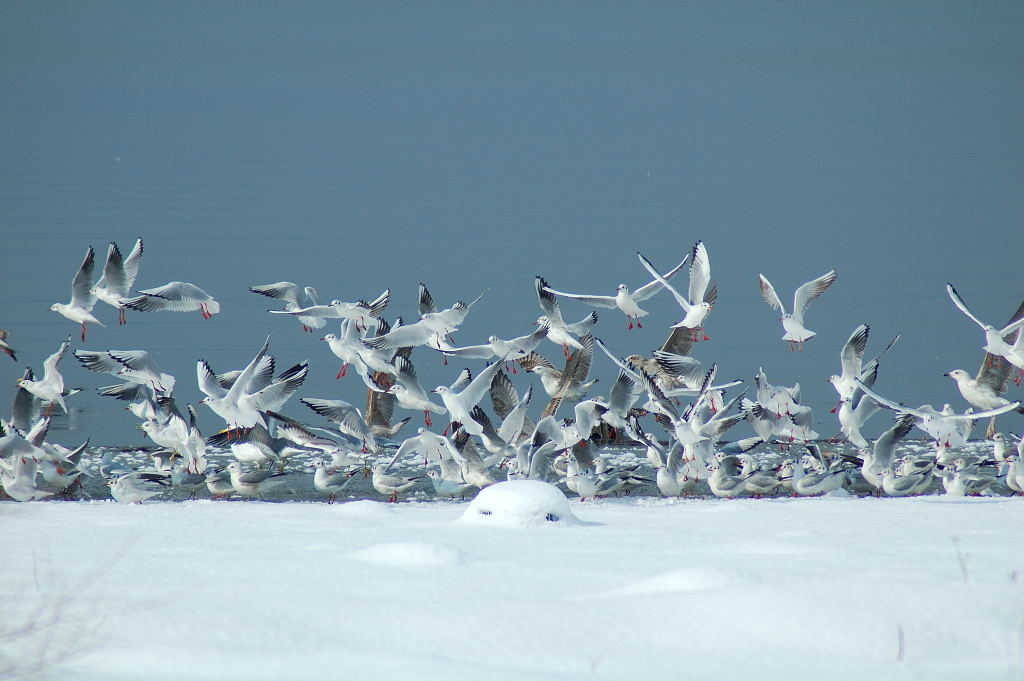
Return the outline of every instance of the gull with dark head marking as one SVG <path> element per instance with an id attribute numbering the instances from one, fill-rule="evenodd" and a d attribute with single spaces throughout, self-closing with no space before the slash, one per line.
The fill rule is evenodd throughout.
<path id="1" fill-rule="evenodd" d="M 190 283 L 178 281 L 173 281 L 159 287 L 140 290 L 138 296 L 120 300 L 123 306 L 134 310 L 147 312 L 154 311 L 167 311 L 182 312 L 199 311 L 205 320 L 220 312 L 220 303 L 199 287 Z"/>
<path id="2" fill-rule="evenodd" d="M 762 274 L 758 275 L 759 286 L 762 296 L 771 307 L 781 313 L 781 318 L 785 333 L 782 339 L 790 343 L 790 351 L 796 346 L 802 351 L 803 343 L 817 334 L 804 328 L 804 315 L 809 305 L 826 291 L 836 280 L 837 274 L 834 269 L 819 277 L 798 287 L 794 295 L 792 313 L 787 312 L 781 300 L 769 280 Z"/>
<path id="3" fill-rule="evenodd" d="M 79 269 L 72 280 L 72 291 L 70 303 L 53 303 L 49 309 L 58 313 L 70 320 L 81 324 L 81 340 L 84 341 L 86 336 L 86 322 L 106 326 L 93 316 L 92 312 L 96 299 L 93 289 L 94 255 L 93 247 L 89 246 L 85 257 Z"/>
<path id="4" fill-rule="evenodd" d="M 634 319 L 636 327 L 641 328 L 640 317 L 649 315 L 639 307 L 639 303 L 651 297 L 663 289 L 665 280 L 670 279 L 678 273 L 686 262 L 685 257 L 682 262 L 663 276 L 654 271 L 654 280 L 632 291 L 628 285 L 623 283 L 618 284 L 615 296 L 578 294 L 563 292 L 545 285 L 543 290 L 555 295 L 573 299 L 591 306 L 613 309 L 619 308 L 627 317 L 629 330 L 634 328 Z"/>
<path id="5" fill-rule="evenodd" d="M 143 252 L 143 241 L 139 237 L 128 257 L 124 258 L 116 243 L 111 242 L 108 251 L 101 278 L 90 291 L 97 299 L 117 309 L 119 314 L 118 321 L 120 325 L 126 324 L 125 309 L 122 300 L 128 296 L 137 277 L 139 265 Z"/>

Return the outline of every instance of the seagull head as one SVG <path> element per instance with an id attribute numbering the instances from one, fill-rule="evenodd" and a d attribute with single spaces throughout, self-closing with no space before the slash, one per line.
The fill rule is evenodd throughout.
<path id="1" fill-rule="evenodd" d="M 337 340 L 337 336 L 334 334 L 328 334 L 326 335 L 319 340 L 324 341 L 328 341 L 328 342 L 332 341 Z"/>

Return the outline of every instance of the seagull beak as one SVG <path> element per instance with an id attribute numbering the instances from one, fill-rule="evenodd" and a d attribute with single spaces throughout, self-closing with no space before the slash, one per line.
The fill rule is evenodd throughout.
<path id="1" fill-rule="evenodd" d="M 947 372 L 943 374 L 941 374 L 945 377 L 949 377 L 951 373 Z"/>

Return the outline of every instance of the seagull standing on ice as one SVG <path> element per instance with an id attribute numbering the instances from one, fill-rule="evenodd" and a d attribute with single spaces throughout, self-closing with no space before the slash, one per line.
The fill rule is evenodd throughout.
<path id="1" fill-rule="evenodd" d="M 698 241 L 690 252 L 690 278 L 687 296 L 682 295 L 667 282 L 667 278 L 660 275 L 648 259 L 639 252 L 637 254 L 643 266 L 673 295 L 685 314 L 683 319 L 671 327 L 689 329 L 693 339 L 697 340 L 697 329 L 702 329 L 704 320 L 711 310 L 717 298 L 717 286 L 711 283 L 710 262 L 706 248 L 702 242 Z M 702 330 L 701 337 L 705 340 L 709 340 Z"/>
<path id="2" fill-rule="evenodd" d="M 90 245 L 85 257 L 78 271 L 72 281 L 72 293 L 70 302 L 66 304 L 60 303 L 55 303 L 50 306 L 50 310 L 55 311 L 70 320 L 81 324 L 81 340 L 84 341 L 86 336 L 86 322 L 93 323 L 104 326 L 92 313 L 96 298 L 92 291 L 93 274 L 94 270 L 94 250 Z"/>
<path id="3" fill-rule="evenodd" d="M 781 300 L 769 280 L 762 274 L 758 275 L 759 285 L 762 296 L 768 304 L 782 314 L 782 322 L 785 332 L 782 340 L 789 341 L 791 352 L 797 346 L 801 351 L 805 342 L 817 334 L 805 328 L 803 318 L 807 307 L 827 290 L 836 280 L 837 274 L 834 269 L 819 277 L 798 287 L 794 296 L 792 313 L 787 313 Z"/>
<path id="4" fill-rule="evenodd" d="M 119 316 L 118 321 L 121 326 L 126 323 L 125 310 L 122 300 L 128 296 L 133 286 L 138 274 L 139 263 L 143 254 L 143 242 L 140 236 L 136 242 L 127 259 L 123 258 L 120 250 L 116 243 L 111 242 L 108 251 L 101 278 L 91 290 L 92 294 L 99 300 L 118 309 Z"/>
<path id="5" fill-rule="evenodd" d="M 186 312 L 199 310 L 204 319 L 209 319 L 220 310 L 220 304 L 210 295 L 194 284 L 178 281 L 173 281 L 156 288 L 140 290 L 140 295 L 120 300 L 124 307 L 139 311 L 165 311 Z"/>
<path id="6" fill-rule="evenodd" d="M 617 286 L 616 295 L 612 296 L 577 294 L 562 292 L 544 285 L 544 290 L 552 294 L 577 300 L 591 306 L 614 309 L 618 307 L 627 317 L 629 329 L 634 329 L 634 319 L 638 328 L 642 328 L 639 318 L 649 314 L 639 307 L 638 303 L 651 297 L 662 290 L 665 286 L 664 281 L 674 276 L 685 265 L 686 257 L 682 262 L 663 276 L 654 271 L 655 279 L 632 292 L 627 284 L 621 283 Z"/>

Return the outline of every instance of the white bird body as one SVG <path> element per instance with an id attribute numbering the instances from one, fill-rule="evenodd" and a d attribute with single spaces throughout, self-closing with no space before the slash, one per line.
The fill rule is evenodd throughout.
<path id="1" fill-rule="evenodd" d="M 691 330 L 694 340 L 696 340 L 696 329 L 702 328 L 705 319 L 712 309 L 717 297 L 717 288 L 711 284 L 710 262 L 707 250 L 703 243 L 698 241 L 688 255 L 691 264 L 689 286 L 686 296 L 682 294 L 669 284 L 667 276 L 662 276 L 646 257 L 637 251 L 641 263 L 649 273 L 671 293 L 684 312 L 683 319 L 673 324 L 671 328 L 686 328 Z M 687 261 L 685 257 L 680 266 Z"/>
<path id="2" fill-rule="evenodd" d="M 287 281 L 282 281 L 271 284 L 251 286 L 249 290 L 254 293 L 283 301 L 285 306 L 283 311 L 290 313 L 300 310 L 303 306 L 300 302 L 300 292 L 311 307 L 320 305 L 319 297 L 315 288 L 311 286 L 307 286 L 301 289 L 297 284 Z M 324 317 L 297 314 L 298 321 L 302 324 L 304 331 L 310 332 L 315 328 L 322 328 L 326 323 Z"/>
<path id="3" fill-rule="evenodd" d="M 802 348 L 802 344 L 817 334 L 805 328 L 804 323 L 804 315 L 808 306 L 821 295 L 835 282 L 837 275 L 835 270 L 831 270 L 825 274 L 798 287 L 794 295 L 792 312 L 787 312 L 785 307 L 769 280 L 762 274 L 758 275 L 759 285 L 762 296 L 769 305 L 781 313 L 781 318 L 785 333 L 782 339 L 791 343 L 790 349 L 795 344 Z"/>
<path id="4" fill-rule="evenodd" d="M 80 267 L 72 281 L 72 288 L 71 299 L 69 303 L 55 303 L 50 306 L 50 310 L 54 311 L 68 319 L 81 325 L 80 338 L 84 342 L 86 335 L 86 323 L 92 323 L 105 327 L 92 313 L 96 298 L 93 290 L 94 252 L 92 247 L 90 246 Z"/>
<path id="5" fill-rule="evenodd" d="M 118 503 L 140 503 L 145 500 L 161 494 L 165 491 L 165 487 L 151 474 L 139 472 L 132 472 L 118 477 L 109 482 L 111 495 Z"/>
<path id="6" fill-rule="evenodd" d="M 22 378 L 17 381 L 18 385 L 36 397 L 44 401 L 58 404 L 64 412 L 68 412 L 63 395 L 64 391 L 64 380 L 58 365 L 70 344 L 70 335 L 62 344 L 59 349 L 44 361 L 44 374 L 42 380 L 34 380 Z"/>
<path id="7" fill-rule="evenodd" d="M 245 472 L 239 461 L 232 461 L 225 469 L 229 473 L 232 486 L 235 492 L 244 496 L 256 496 L 283 483 L 284 479 L 284 474 L 261 470 Z"/>
<path id="8" fill-rule="evenodd" d="M 102 276 L 91 289 L 91 293 L 99 300 L 117 309 L 119 314 L 119 324 L 126 324 L 125 308 L 121 300 L 128 296 L 137 277 L 139 265 L 143 252 L 143 242 L 140 236 L 129 255 L 127 259 L 123 258 L 119 248 L 116 243 L 110 242 Z"/>
<path id="9" fill-rule="evenodd" d="M 616 292 L 615 296 L 576 294 L 559 291 L 545 285 L 543 287 L 546 292 L 555 295 L 574 299 L 591 306 L 620 310 L 627 316 L 629 329 L 633 328 L 635 319 L 637 327 L 642 327 L 638 319 L 649 314 L 639 307 L 639 303 L 651 297 L 663 289 L 665 280 L 670 279 L 678 273 L 686 262 L 685 257 L 682 262 L 663 276 L 654 271 L 655 279 L 632 292 L 627 284 L 621 283 L 616 287 Z"/>
<path id="10" fill-rule="evenodd" d="M 481 425 L 474 420 L 471 414 L 472 410 L 480 401 L 489 389 L 494 375 L 503 368 L 500 360 L 482 370 L 468 385 L 458 392 L 453 391 L 450 387 L 442 385 L 435 388 L 433 392 L 437 393 L 443 402 L 450 416 L 451 420 L 460 422 L 467 432 L 474 435 L 480 435 L 483 429 Z"/>
<path id="11" fill-rule="evenodd" d="M 209 319 L 220 310 L 220 303 L 198 286 L 187 282 L 173 281 L 159 287 L 140 290 L 138 296 L 123 299 L 119 302 L 125 307 L 139 311 L 167 311 L 186 312 L 199 310 L 204 319 Z"/>

